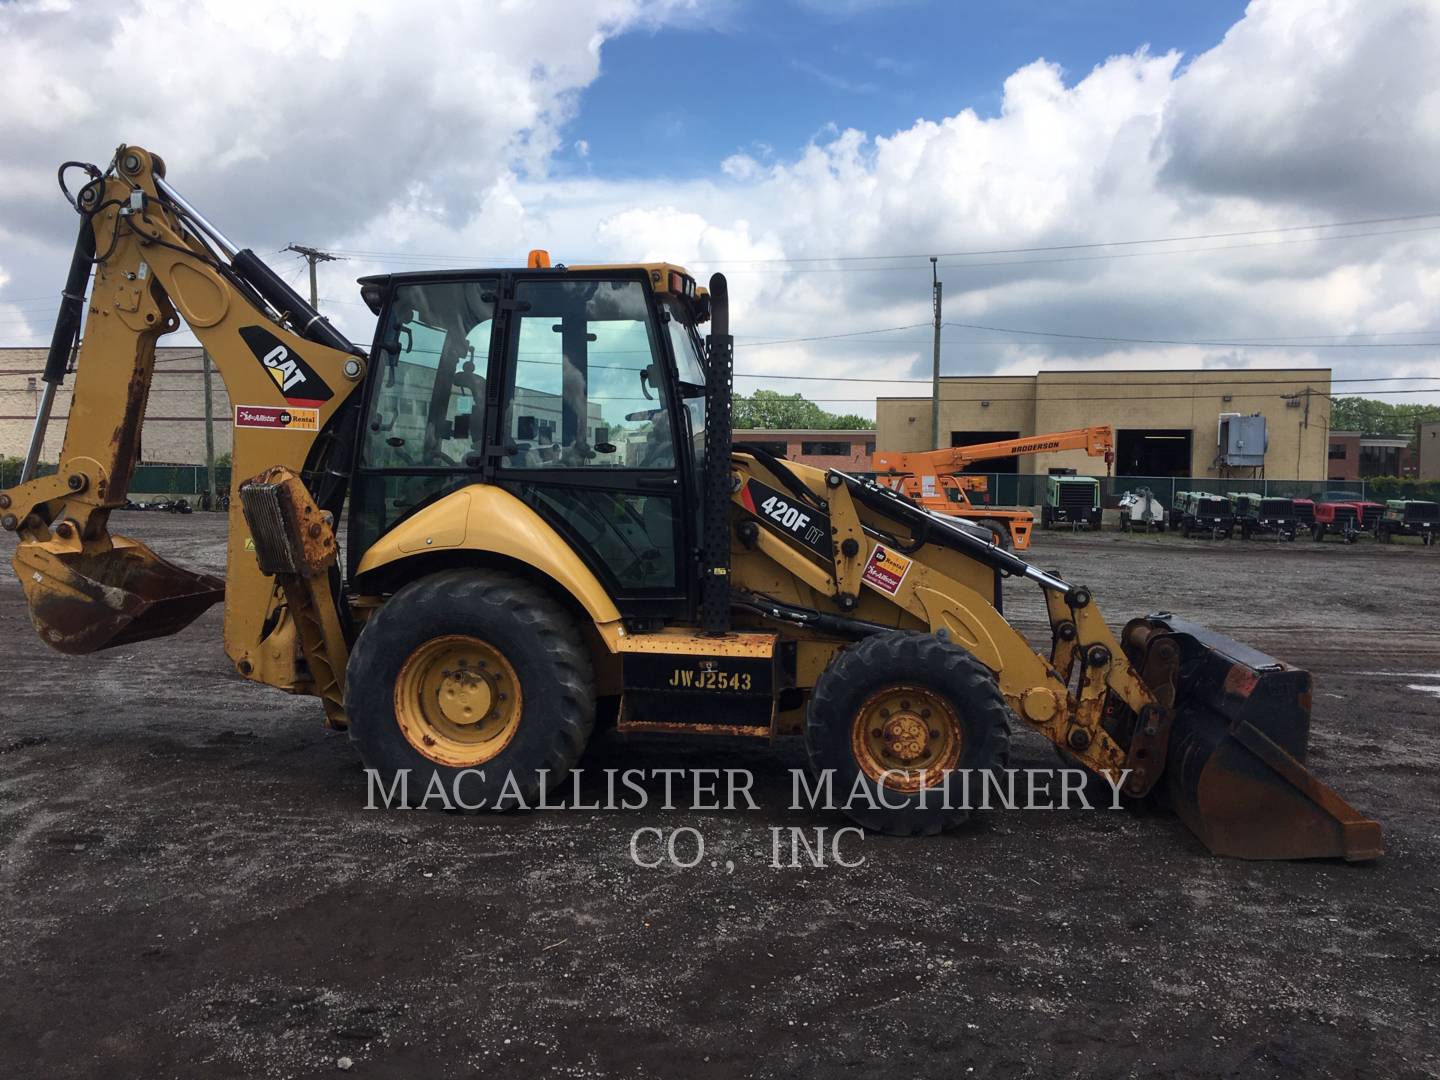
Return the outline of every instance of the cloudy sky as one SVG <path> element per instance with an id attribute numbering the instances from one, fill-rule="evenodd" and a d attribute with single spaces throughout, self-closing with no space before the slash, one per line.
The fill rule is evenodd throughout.
<path id="1" fill-rule="evenodd" d="M 903 380 L 929 377 L 930 254 L 938 255 L 945 294 L 945 372 L 1024 373 L 1057 368 L 1330 365 L 1341 380 L 1440 375 L 1440 4 L 1433 0 L 1275 0 L 1166 4 L 1134 0 L 975 0 L 966 4 L 868 0 L 718 0 L 456 3 L 309 2 L 70 4 L 20 1 L 0 5 L 0 179 L 11 212 L 0 218 L 0 345 L 47 341 L 75 224 L 53 181 L 56 164 L 70 157 L 105 163 L 118 142 L 137 142 L 163 155 L 174 185 L 233 238 L 303 284 L 288 241 L 316 245 L 346 256 L 322 267 L 322 306 L 354 338 L 368 344 L 373 327 L 352 280 L 375 270 L 516 264 L 535 246 L 566 262 L 666 258 L 730 277 L 739 345 L 740 388 L 801 389 L 834 411 L 872 413 L 874 393 L 927 392 Z M 1434 379 L 1337 384 L 1398 401 L 1440 401 Z M 784 376 L 885 378 L 872 384 L 784 380 Z"/>

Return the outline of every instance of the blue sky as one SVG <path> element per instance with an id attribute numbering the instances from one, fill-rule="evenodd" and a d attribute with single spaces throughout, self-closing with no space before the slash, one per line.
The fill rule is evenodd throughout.
<path id="1" fill-rule="evenodd" d="M 736 151 L 761 159 L 766 146 L 786 158 L 831 124 L 883 135 L 911 126 L 920 117 L 936 119 L 970 108 L 987 117 L 999 111 L 1004 78 L 1038 57 L 1061 64 L 1072 82 L 1111 56 L 1148 45 L 1155 54 L 1177 49 L 1188 58 L 1215 46 L 1246 8 L 1240 0 L 1096 0 L 1086 3 L 1057 0 L 976 0 L 972 2 L 807 2 L 803 0 L 742 0 L 721 14 L 653 31 L 635 30 L 605 42 L 600 77 L 584 91 L 559 170 L 600 177 L 696 176 Z M 573 144 L 586 141 L 589 153 L 582 158 Z"/>

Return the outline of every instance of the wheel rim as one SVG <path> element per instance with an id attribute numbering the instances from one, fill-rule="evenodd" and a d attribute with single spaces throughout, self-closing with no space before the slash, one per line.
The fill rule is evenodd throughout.
<path id="1" fill-rule="evenodd" d="M 522 711 L 521 686 L 512 666 L 500 651 L 483 640 L 467 635 L 450 635 L 426 641 L 409 655 L 396 678 L 394 689 L 394 714 L 403 735 L 418 752 L 439 764 L 461 768 L 484 764 L 505 749 L 518 729 Z"/>
<path id="2" fill-rule="evenodd" d="M 852 723 L 851 750 L 864 775 L 889 789 L 908 792 L 941 785 L 945 773 L 957 767 L 963 750 L 963 737 L 958 715 L 948 699 L 924 687 L 896 683 L 872 694 L 858 709 Z"/>

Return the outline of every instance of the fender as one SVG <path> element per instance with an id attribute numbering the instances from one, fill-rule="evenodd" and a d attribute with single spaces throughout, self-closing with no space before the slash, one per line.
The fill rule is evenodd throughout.
<path id="1" fill-rule="evenodd" d="M 354 572 L 357 579 L 408 557 L 439 551 L 473 551 L 499 554 L 532 567 L 571 594 L 597 625 L 618 625 L 621 617 L 612 599 L 586 564 L 532 508 L 510 493 L 497 487 L 478 483 L 446 495 L 395 526 L 368 550 Z M 609 644 L 613 635 L 601 634 Z"/>

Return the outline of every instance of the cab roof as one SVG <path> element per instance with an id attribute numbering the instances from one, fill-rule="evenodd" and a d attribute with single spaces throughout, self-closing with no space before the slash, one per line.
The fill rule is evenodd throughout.
<path id="1" fill-rule="evenodd" d="M 625 272 L 643 272 L 649 277 L 652 288 L 659 293 L 674 292 L 671 273 L 679 275 L 682 280 L 693 282 L 696 295 L 707 295 L 709 290 L 699 284 L 691 273 L 683 266 L 666 262 L 569 265 L 562 264 L 546 267 L 457 267 L 444 269 L 392 272 L 368 275 L 356 279 L 360 285 L 386 285 L 392 282 L 403 282 L 453 279 L 458 276 L 498 274 L 551 275 L 562 276 L 568 273 Z"/>

